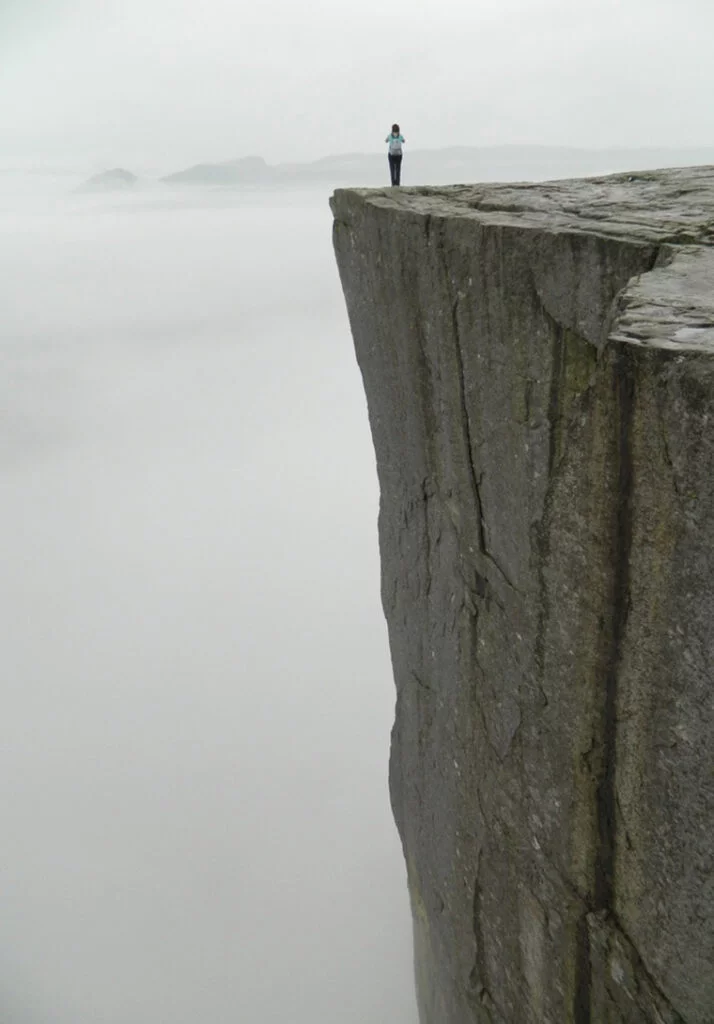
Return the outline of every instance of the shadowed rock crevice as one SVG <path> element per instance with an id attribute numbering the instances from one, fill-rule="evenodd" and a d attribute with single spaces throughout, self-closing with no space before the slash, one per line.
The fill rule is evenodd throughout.
<path id="1" fill-rule="evenodd" d="M 489 989 L 487 967 L 484 955 L 484 941 L 481 917 L 482 912 L 481 901 L 481 887 L 479 876 L 481 857 L 480 852 L 477 857 L 476 872 L 473 885 L 473 933 L 475 948 L 474 966 L 471 971 L 469 982 L 473 997 L 483 1009 L 487 1016 L 487 1020 L 491 1019 L 487 1004 L 492 1001 Z"/>
<path id="2" fill-rule="evenodd" d="M 592 1018 L 591 977 L 591 959 L 590 940 L 587 919 L 587 914 L 583 914 L 577 924 L 575 940 L 576 954 L 574 1002 L 572 1010 L 572 1016 L 573 1024 L 591 1024 Z"/>
<path id="3" fill-rule="evenodd" d="M 364 379 L 381 491 L 379 528 L 383 597 L 398 697 L 390 761 L 390 795 L 407 862 L 414 921 L 416 978 L 421 1024 L 710 1024 L 714 1020 L 713 761 L 714 593 L 714 265 L 714 171 L 704 168 L 573 182 L 336 193 L 334 243 L 360 369 Z"/>
<path id="4" fill-rule="evenodd" d="M 461 415 L 463 426 L 465 451 L 473 493 L 473 497 L 478 530 L 479 549 L 482 554 L 487 555 L 482 504 L 479 489 L 479 480 L 473 458 L 474 444 L 473 446 L 466 396 L 466 386 L 464 376 L 463 358 L 458 319 L 458 297 L 452 301 L 451 311 L 453 332 L 455 344 L 454 349 L 457 366 L 457 374 L 459 383 Z"/>
<path id="5" fill-rule="evenodd" d="M 636 384 L 629 350 L 625 348 L 617 352 L 613 368 L 613 386 L 616 390 L 615 418 L 617 469 L 617 482 L 612 562 L 613 574 L 613 589 L 611 603 L 611 645 L 604 676 L 604 698 L 602 702 L 602 745 L 601 770 L 597 788 L 598 822 L 598 849 L 595 866 L 594 905 L 597 911 L 611 911 L 613 907 L 616 844 L 617 697 L 618 677 L 623 640 L 627 626 L 630 599 L 629 582 L 630 551 L 632 542 L 632 496 L 634 465 L 631 444 L 636 393 Z"/>

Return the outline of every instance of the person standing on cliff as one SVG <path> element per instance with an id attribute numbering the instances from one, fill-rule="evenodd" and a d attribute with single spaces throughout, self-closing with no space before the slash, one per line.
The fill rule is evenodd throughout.
<path id="1" fill-rule="evenodd" d="M 400 186 L 402 157 L 403 157 L 402 147 L 405 142 L 404 138 L 400 133 L 400 128 L 396 122 L 392 127 L 391 132 L 384 141 L 388 144 L 388 158 L 390 170 L 391 186 Z"/>

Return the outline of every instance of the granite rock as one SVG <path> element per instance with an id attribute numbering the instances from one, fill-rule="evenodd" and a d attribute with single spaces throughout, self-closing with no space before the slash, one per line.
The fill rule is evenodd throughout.
<path id="1" fill-rule="evenodd" d="M 382 587 L 397 696 L 390 765 L 391 802 L 405 853 L 413 915 L 417 993 L 422 1024 L 680 1024 L 711 1024 L 714 1017 L 714 252 L 714 168 L 695 168 L 541 184 L 455 186 L 437 189 L 342 190 L 333 196 L 335 250 L 367 398 L 381 492 L 379 523 Z"/>

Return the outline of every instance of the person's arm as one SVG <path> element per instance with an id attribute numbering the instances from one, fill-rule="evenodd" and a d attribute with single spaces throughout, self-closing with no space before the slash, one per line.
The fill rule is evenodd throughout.
<path id="1" fill-rule="evenodd" d="M 390 139 L 390 136 L 387 136 L 384 141 L 386 142 L 384 143 L 388 143 Z"/>

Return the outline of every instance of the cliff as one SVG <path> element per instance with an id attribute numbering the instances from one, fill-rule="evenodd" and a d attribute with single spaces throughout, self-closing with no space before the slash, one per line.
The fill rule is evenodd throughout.
<path id="1" fill-rule="evenodd" d="M 332 200 L 335 249 L 367 398 L 381 491 L 379 526 L 383 604 L 388 624 L 397 697 L 390 766 L 391 799 L 405 854 L 413 914 L 417 989 L 422 1024 L 601 1024 L 710 1024 L 714 1019 L 714 756 L 714 250 L 714 169 L 704 168 L 541 184 L 336 192 Z"/>

